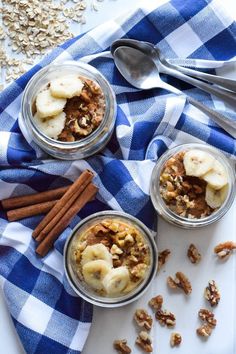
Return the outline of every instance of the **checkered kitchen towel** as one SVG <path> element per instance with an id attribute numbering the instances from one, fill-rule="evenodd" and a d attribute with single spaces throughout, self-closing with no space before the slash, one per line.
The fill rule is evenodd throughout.
<path id="1" fill-rule="evenodd" d="M 1 93 L 0 100 L 0 198 L 14 196 L 61 186 L 76 178 L 80 172 L 86 168 L 92 169 L 96 175 L 96 182 L 100 188 L 98 198 L 83 209 L 67 229 L 62 234 L 56 244 L 56 249 L 42 260 L 37 258 L 34 251 L 35 246 L 30 234 L 42 217 L 32 217 L 18 222 L 8 223 L 4 212 L 0 209 L 0 280 L 11 315 L 21 340 L 27 353 L 80 353 L 87 337 L 92 319 L 92 307 L 74 294 L 64 277 L 62 263 L 62 252 L 64 243 L 72 228 L 80 219 L 96 211 L 107 209 L 123 210 L 138 217 L 150 227 L 153 226 L 154 214 L 149 197 L 149 180 L 155 161 L 167 148 L 183 142 L 203 141 L 219 148 L 233 158 L 236 154 L 235 140 L 227 133 L 196 109 L 185 104 L 185 100 L 160 89 L 140 91 L 130 86 L 119 74 L 108 51 L 110 45 L 116 38 L 127 37 L 156 43 L 167 57 L 184 57 L 226 61 L 232 59 L 236 54 L 236 25 L 222 7 L 221 1 L 191 0 L 174 0 L 157 8 L 154 0 L 149 2 L 149 7 L 139 8 L 121 19 L 107 23 L 78 38 L 73 39 L 62 45 Z M 111 83 L 116 93 L 118 104 L 118 111 L 115 132 L 106 149 L 96 156 L 83 161 L 56 161 L 46 155 L 30 141 L 24 138 L 18 124 L 18 116 L 22 91 L 30 78 L 42 67 L 55 60 L 71 59 L 78 60 L 82 58 L 102 72 Z M 223 104 L 198 90 L 171 78 L 165 78 L 172 84 L 220 110 L 226 110 Z M 232 119 L 236 119 L 236 114 L 231 114 Z M 210 66 L 214 66 L 214 62 L 209 61 Z"/>

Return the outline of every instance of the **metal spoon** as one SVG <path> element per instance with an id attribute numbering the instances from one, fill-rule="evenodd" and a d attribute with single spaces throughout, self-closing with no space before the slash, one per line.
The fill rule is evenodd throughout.
<path id="1" fill-rule="evenodd" d="M 202 72 L 188 68 L 179 66 L 174 64 L 174 59 L 172 60 L 172 64 L 166 60 L 158 48 L 155 47 L 152 43 L 148 42 L 141 41 L 129 39 L 121 39 L 113 42 L 111 49 L 111 53 L 113 54 L 115 49 L 121 46 L 128 46 L 140 50 L 146 54 L 152 56 L 154 60 L 156 60 L 167 67 L 178 71 L 189 76 L 204 80 L 210 83 L 213 83 L 232 91 L 236 92 L 236 81 L 234 80 L 223 77 Z M 185 62 L 188 60 L 186 58 Z"/>
<path id="2" fill-rule="evenodd" d="M 131 84 L 135 87 L 140 89 L 163 88 L 171 92 L 179 94 L 183 94 L 181 91 L 162 81 L 159 75 L 158 69 L 154 62 L 150 57 L 139 51 L 133 48 L 127 47 L 118 47 L 113 51 L 113 55 L 115 63 L 118 69 L 124 78 Z M 200 102 L 194 99 L 189 96 L 186 96 L 188 102 L 192 104 L 198 108 L 205 113 L 212 116 L 216 122 L 226 130 L 230 134 L 236 139 L 236 125 L 232 126 L 232 121 L 226 117 L 219 113 L 209 108 Z"/>

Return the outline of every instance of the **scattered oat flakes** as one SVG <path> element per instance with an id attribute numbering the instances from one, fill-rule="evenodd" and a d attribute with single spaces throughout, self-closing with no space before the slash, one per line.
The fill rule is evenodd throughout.
<path id="1" fill-rule="evenodd" d="M 163 302 L 163 297 L 161 295 L 157 295 L 157 296 L 152 298 L 148 303 L 150 307 L 154 310 L 158 310 L 161 309 Z"/>
<path id="2" fill-rule="evenodd" d="M 196 330 L 196 333 L 200 336 L 205 337 L 209 337 L 211 335 L 212 331 L 212 327 L 211 327 L 207 324 L 205 324 L 203 325 Z"/>
<path id="3" fill-rule="evenodd" d="M 217 305 L 219 303 L 220 299 L 220 293 L 218 288 L 214 280 L 210 280 L 212 281 L 209 281 L 208 285 L 205 289 L 204 297 L 205 295 L 205 297 L 209 302 L 212 307 Z"/>
<path id="4" fill-rule="evenodd" d="M 229 258 L 229 257 L 236 248 L 236 243 L 232 241 L 226 241 L 226 242 L 218 244 L 214 249 L 215 254 L 221 259 L 225 259 Z"/>
<path id="5" fill-rule="evenodd" d="M 213 328 L 216 326 L 217 322 L 217 321 L 214 316 L 214 313 L 209 310 L 205 309 L 200 309 L 198 313 L 199 317 L 202 321 L 207 323 L 207 324 Z"/>
<path id="6" fill-rule="evenodd" d="M 175 332 L 173 334 L 172 332 L 170 339 L 170 343 L 171 347 L 179 346 L 181 344 L 182 340 L 182 338 L 180 334 Z"/>
<path id="7" fill-rule="evenodd" d="M 160 310 L 162 309 L 158 310 L 157 311 L 155 315 L 156 318 L 161 325 L 164 326 L 166 325 L 168 327 L 174 327 L 176 323 L 176 319 L 174 314 L 166 310 Z"/>
<path id="8" fill-rule="evenodd" d="M 167 261 L 171 253 L 172 252 L 168 249 L 166 249 L 158 253 L 158 273 L 162 267 Z"/>
<path id="9" fill-rule="evenodd" d="M 135 342 L 144 352 L 151 353 L 153 350 L 152 345 L 152 341 L 148 333 L 144 331 L 141 331 L 136 339 L 136 342 Z"/>
<path id="10" fill-rule="evenodd" d="M 151 329 L 153 320 L 151 316 L 148 314 L 146 310 L 142 309 L 138 309 L 135 311 L 134 318 L 134 319 L 139 327 L 143 327 L 144 329 L 149 330 Z"/>
<path id="11" fill-rule="evenodd" d="M 130 348 L 127 344 L 127 340 L 123 339 L 124 340 L 115 340 L 113 343 L 114 348 L 117 350 L 118 354 L 129 354 L 131 353 L 131 349 Z"/>
<path id="12" fill-rule="evenodd" d="M 192 287 L 190 282 L 186 276 L 181 272 L 177 272 L 176 274 L 176 278 L 174 280 L 173 278 L 169 276 L 167 279 L 167 284 L 168 284 L 170 288 L 174 289 L 179 288 L 181 289 L 186 293 L 184 294 L 189 295 L 192 291 Z"/>
<path id="13" fill-rule="evenodd" d="M 189 249 L 188 247 L 187 255 L 189 259 L 191 262 L 191 263 L 195 264 L 199 263 L 201 259 L 201 255 L 198 250 L 196 246 L 194 244 L 190 244 Z"/>

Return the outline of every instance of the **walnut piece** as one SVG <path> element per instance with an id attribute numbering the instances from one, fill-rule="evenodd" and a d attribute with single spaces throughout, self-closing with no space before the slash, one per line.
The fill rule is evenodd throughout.
<path id="1" fill-rule="evenodd" d="M 172 252 L 168 249 L 166 249 L 158 253 L 158 273 L 160 270 L 167 261 L 171 253 Z"/>
<path id="2" fill-rule="evenodd" d="M 172 333 L 170 339 L 170 343 L 171 347 L 179 346 L 181 344 L 182 340 L 182 338 L 180 334 L 178 333 L 174 333 L 176 332 Z"/>
<path id="3" fill-rule="evenodd" d="M 169 276 L 167 279 L 167 284 L 168 284 L 170 288 L 174 289 L 179 288 L 181 289 L 186 293 L 184 294 L 189 295 L 192 291 L 192 287 L 190 282 L 186 276 L 181 272 L 177 272 L 176 274 L 176 278 L 174 280 L 173 278 Z"/>
<path id="4" fill-rule="evenodd" d="M 174 327 L 176 323 L 176 319 L 174 314 L 166 310 L 160 310 L 162 309 L 158 310 L 157 311 L 155 315 L 156 318 L 161 325 L 164 326 L 166 325 L 168 327 Z"/>
<path id="5" fill-rule="evenodd" d="M 195 264 L 199 263 L 201 259 L 201 255 L 198 250 L 194 244 L 190 244 L 189 249 L 188 247 L 187 255 L 188 257 L 191 262 L 191 263 Z"/>
<path id="6" fill-rule="evenodd" d="M 147 312 L 146 310 L 142 309 L 137 309 L 135 312 L 134 316 L 134 320 L 135 320 L 139 327 L 142 327 L 146 329 L 146 330 L 150 330 L 152 326 L 153 319 L 152 318 Z"/>
<path id="7" fill-rule="evenodd" d="M 225 259 L 229 258 L 229 257 L 236 248 L 236 243 L 232 241 L 226 241 L 226 242 L 218 244 L 214 249 L 215 254 L 221 259 Z"/>
<path id="8" fill-rule="evenodd" d="M 203 325 L 196 330 L 196 333 L 200 336 L 205 337 L 209 337 L 211 335 L 212 331 L 212 327 L 207 324 L 205 324 Z"/>
<path id="9" fill-rule="evenodd" d="M 150 337 L 147 332 L 143 331 L 141 331 L 136 339 L 136 341 L 135 343 L 144 351 L 148 353 L 151 353 L 153 350 L 152 345 L 152 341 Z"/>
<path id="10" fill-rule="evenodd" d="M 158 310 L 161 309 L 163 302 L 163 297 L 161 295 L 157 295 L 157 296 L 152 298 L 148 303 L 150 307 L 154 310 Z"/>
<path id="11" fill-rule="evenodd" d="M 208 286 L 205 289 L 204 297 L 205 295 L 205 297 L 209 302 L 212 307 L 217 305 L 219 303 L 220 299 L 220 293 L 218 288 L 214 280 L 212 280 L 208 282 Z"/>
<path id="12" fill-rule="evenodd" d="M 131 349 L 130 348 L 127 344 L 127 340 L 123 339 L 124 340 L 115 340 L 113 343 L 114 348 L 118 351 L 119 354 L 129 354 L 131 353 Z"/>
<path id="13" fill-rule="evenodd" d="M 216 326 L 217 322 L 217 321 L 214 317 L 214 313 L 209 310 L 205 309 L 200 309 L 198 313 L 200 319 L 213 328 Z"/>

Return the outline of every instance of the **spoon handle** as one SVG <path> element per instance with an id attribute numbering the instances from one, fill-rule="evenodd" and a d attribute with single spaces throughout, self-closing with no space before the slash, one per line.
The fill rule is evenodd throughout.
<path id="1" fill-rule="evenodd" d="M 204 91 L 214 95 L 224 100 L 235 107 L 236 105 L 236 96 L 235 94 L 221 88 L 216 87 L 208 84 L 197 79 L 188 76 L 182 73 L 166 66 L 162 64 L 161 65 L 162 72 L 172 76 L 183 81 L 203 90 Z"/>

